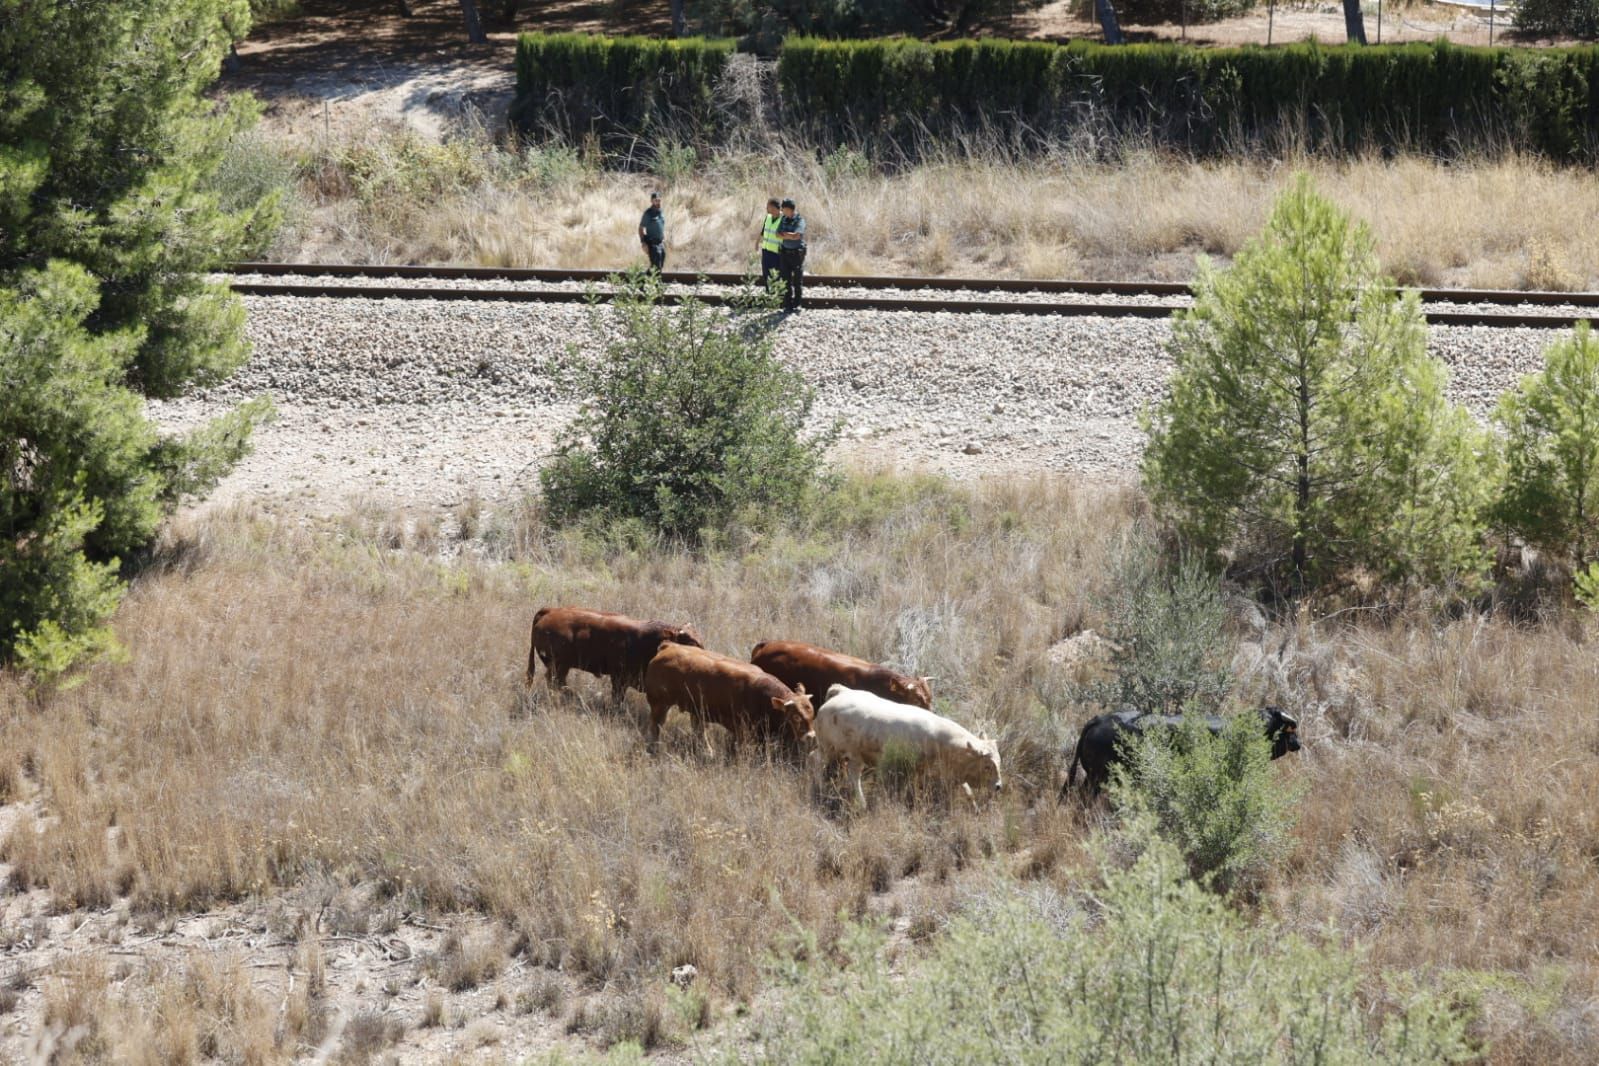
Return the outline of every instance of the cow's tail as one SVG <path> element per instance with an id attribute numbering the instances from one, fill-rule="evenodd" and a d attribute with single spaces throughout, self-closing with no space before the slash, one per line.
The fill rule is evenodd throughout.
<path id="1" fill-rule="evenodd" d="M 1081 761 L 1081 750 L 1087 730 L 1085 728 L 1074 748 L 1073 757 L 1069 767 L 1068 772 L 1060 790 L 1059 799 L 1064 801 L 1072 787 Z"/>
<path id="2" fill-rule="evenodd" d="M 537 647 L 536 636 L 538 624 L 543 617 L 549 612 L 550 607 L 543 607 L 536 612 L 533 621 L 532 631 L 530 635 L 530 647 L 526 672 L 524 681 L 526 686 L 531 686 L 535 680 L 537 657 Z"/>

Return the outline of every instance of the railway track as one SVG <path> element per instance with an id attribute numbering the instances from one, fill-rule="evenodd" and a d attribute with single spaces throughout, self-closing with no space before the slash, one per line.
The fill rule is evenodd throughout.
<path id="1" fill-rule="evenodd" d="M 1003 315 L 1164 318 L 1183 308 L 1192 294 L 1187 284 L 1159 282 L 934 278 L 807 275 L 807 288 L 824 291 L 806 298 L 807 308 L 866 311 L 946 312 Z M 585 303 L 594 291 L 604 300 L 607 291 L 532 286 L 571 285 L 604 286 L 615 273 L 601 270 L 391 265 L 240 263 L 232 269 L 232 288 L 241 295 L 268 296 L 560 303 Z M 1578 293 L 1504 290 L 1423 289 L 1418 290 L 1430 325 L 1568 329 L 1581 320 L 1599 318 L 1599 292 Z M 721 304 L 729 298 L 705 288 L 729 288 L 745 282 L 738 274 L 667 272 L 663 280 L 673 286 L 696 286 L 695 299 Z M 664 301 L 676 304 L 688 294 L 668 291 Z M 876 295 L 838 295 L 829 290 L 859 291 Z M 498 282 L 497 287 L 471 287 L 470 282 Z"/>

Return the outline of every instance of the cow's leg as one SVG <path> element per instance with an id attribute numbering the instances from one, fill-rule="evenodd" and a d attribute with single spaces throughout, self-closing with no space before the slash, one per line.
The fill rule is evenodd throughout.
<path id="1" fill-rule="evenodd" d="M 572 668 L 570 663 L 558 656 L 540 652 L 547 669 L 551 686 L 559 691 L 566 688 L 568 671 Z"/>
<path id="2" fill-rule="evenodd" d="M 863 809 L 866 805 L 866 799 L 863 786 L 863 768 L 861 760 L 852 756 L 849 761 L 849 768 L 846 783 L 847 787 L 855 793 L 857 801 Z"/>
<path id="3" fill-rule="evenodd" d="M 672 706 L 671 702 L 650 697 L 650 712 L 647 733 L 647 750 L 653 754 L 658 750 L 661 730 Z"/>
<path id="4" fill-rule="evenodd" d="M 612 700 L 615 704 L 620 705 L 624 702 L 627 685 L 625 676 L 619 673 L 611 675 Z"/>

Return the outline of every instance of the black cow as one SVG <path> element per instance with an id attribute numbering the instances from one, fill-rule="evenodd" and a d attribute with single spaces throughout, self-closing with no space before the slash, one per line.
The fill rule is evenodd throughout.
<path id="1" fill-rule="evenodd" d="M 1084 786 L 1091 797 L 1097 797 L 1108 779 L 1112 768 L 1124 755 L 1121 745 L 1133 734 L 1141 735 L 1149 730 L 1181 728 L 1183 716 L 1148 714 L 1129 709 L 1119 711 L 1095 716 L 1083 728 L 1060 796 L 1063 800 L 1071 787 L 1080 763 L 1084 772 Z M 1297 720 L 1276 706 L 1266 706 L 1258 710 L 1271 745 L 1271 759 L 1276 759 L 1300 749 Z M 1212 735 L 1218 735 L 1226 727 L 1227 719 L 1213 715 L 1202 718 Z"/>

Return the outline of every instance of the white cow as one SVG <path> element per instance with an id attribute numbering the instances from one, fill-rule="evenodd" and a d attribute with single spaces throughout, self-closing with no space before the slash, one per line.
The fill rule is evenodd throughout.
<path id="1" fill-rule="evenodd" d="M 974 735 L 956 722 L 915 706 L 893 702 L 872 693 L 835 684 L 828 689 L 827 698 L 815 715 L 818 768 L 824 772 L 842 759 L 849 763 L 849 781 L 862 805 L 865 799 L 860 777 L 864 768 L 877 765 L 889 743 L 917 754 L 917 773 L 960 784 L 970 797 L 974 786 L 980 790 L 998 790 L 1003 788 L 997 743 Z"/>

